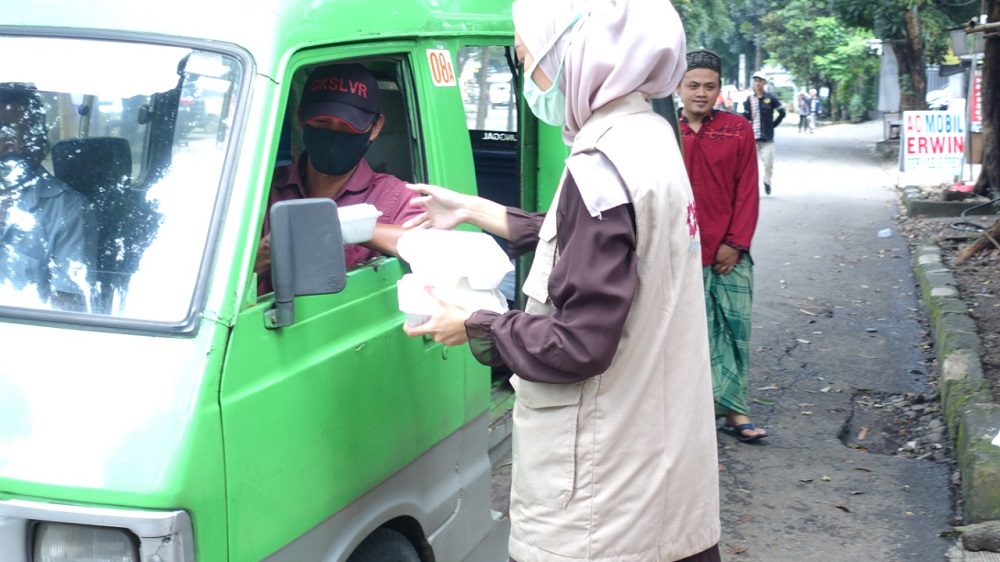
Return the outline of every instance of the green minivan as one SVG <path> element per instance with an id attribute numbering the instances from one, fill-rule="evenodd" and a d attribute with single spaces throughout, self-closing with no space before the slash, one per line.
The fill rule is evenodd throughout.
<path id="1" fill-rule="evenodd" d="M 273 173 L 302 150 L 293 112 L 306 75 L 318 65 L 346 61 L 362 63 L 378 79 L 386 125 L 366 157 L 374 169 L 409 181 L 437 183 L 530 210 L 542 209 L 552 196 L 566 151 L 558 130 L 537 124 L 520 100 L 509 0 L 422 0 L 378 3 L 367 0 L 231 0 L 151 2 L 36 0 L 6 4 L 0 15 L 0 84 L 21 84 L 37 93 L 48 151 L 40 166 L 81 195 L 86 228 L 79 234 L 97 249 L 90 266 L 70 261 L 64 280 L 79 305 L 62 307 L 33 281 L 5 273 L 26 257 L 7 249 L 33 227 L 10 213 L 9 163 L 0 166 L 0 414 L 0 559 L 5 562 L 440 561 L 506 561 L 509 521 L 491 506 L 491 473 L 510 452 L 512 394 L 504 374 L 477 364 L 466 347 L 448 348 L 403 334 L 395 283 L 410 270 L 405 262 L 387 255 L 346 271 L 324 240 L 341 240 L 335 206 L 321 199 L 274 209 L 271 241 L 279 292 L 258 296 L 254 264 Z M 32 267 L 57 267 L 41 258 Z"/>

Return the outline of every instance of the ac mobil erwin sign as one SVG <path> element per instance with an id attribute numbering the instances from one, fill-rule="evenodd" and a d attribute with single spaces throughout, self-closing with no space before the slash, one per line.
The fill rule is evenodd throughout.
<path id="1" fill-rule="evenodd" d="M 908 111 L 903 113 L 903 122 L 900 151 L 900 170 L 904 172 L 925 171 L 949 172 L 960 173 L 966 138 L 966 120 L 962 114 L 939 111 Z"/>

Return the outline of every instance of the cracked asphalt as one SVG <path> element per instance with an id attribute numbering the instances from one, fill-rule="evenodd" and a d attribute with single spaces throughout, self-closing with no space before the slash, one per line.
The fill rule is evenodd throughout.
<path id="1" fill-rule="evenodd" d="M 842 435 L 863 445 L 859 429 L 874 437 L 896 430 L 878 410 L 870 407 L 870 396 L 936 394 L 934 365 L 922 346 L 927 340 L 907 243 L 894 230 L 897 207 L 895 167 L 879 159 L 873 147 L 882 136 L 882 122 L 820 126 L 815 134 L 798 134 L 793 117 L 778 129 L 772 196 L 762 196 L 760 218 L 752 249 L 755 271 L 750 395 L 752 419 L 771 433 L 763 445 L 745 444 L 719 433 L 723 535 L 721 546 L 724 560 L 755 562 L 860 561 L 941 561 L 954 540 L 939 536 L 955 523 L 951 464 L 869 452 L 843 444 Z M 878 236 L 885 229 L 893 229 L 889 237 Z"/>

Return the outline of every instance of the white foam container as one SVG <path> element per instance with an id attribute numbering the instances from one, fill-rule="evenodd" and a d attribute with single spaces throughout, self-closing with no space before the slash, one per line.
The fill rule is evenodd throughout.
<path id="1" fill-rule="evenodd" d="M 464 277 L 452 287 L 441 287 L 433 285 L 432 278 L 416 274 L 406 274 L 397 283 L 397 294 L 400 311 L 406 314 L 408 323 L 412 326 L 418 326 L 428 321 L 440 308 L 439 302 L 428 292 L 427 287 L 432 286 L 438 298 L 449 301 L 469 310 L 488 310 L 501 313 L 508 310 L 506 299 L 498 289 L 484 290 L 472 289 Z"/>
<path id="2" fill-rule="evenodd" d="M 338 207 L 338 214 L 344 244 L 355 244 L 370 241 L 373 235 L 374 227 L 378 219 L 383 213 L 372 204 L 357 204 Z"/>
<path id="3" fill-rule="evenodd" d="M 421 229 L 406 232 L 398 239 L 397 248 L 400 256 L 409 263 L 413 273 L 404 275 L 397 284 L 398 308 L 407 315 L 407 322 L 412 326 L 423 324 L 439 311 L 439 302 L 426 291 L 428 286 L 433 287 L 440 299 L 449 301 L 469 310 L 488 310 L 501 313 L 508 310 L 507 301 L 498 288 L 505 275 L 514 268 L 508 256 L 491 236 L 478 232 Z"/>
<path id="4" fill-rule="evenodd" d="M 427 229 L 410 230 L 400 237 L 397 243 L 397 250 L 402 258 L 410 264 L 413 273 L 419 274 L 430 280 L 433 286 L 449 288 L 457 285 L 460 279 L 466 278 L 471 289 L 480 290 L 492 290 L 498 287 L 506 274 L 514 269 L 509 257 L 490 235 L 480 232 Z"/>

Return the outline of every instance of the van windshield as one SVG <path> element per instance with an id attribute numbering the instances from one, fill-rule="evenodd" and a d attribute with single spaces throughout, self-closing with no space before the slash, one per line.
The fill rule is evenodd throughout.
<path id="1" fill-rule="evenodd" d="M 230 133 L 231 118 L 242 75 L 241 63 L 232 56 L 182 47 L 80 39 L 0 36 L 0 183 L 0 307 L 71 311 L 143 321 L 175 323 L 184 321 L 190 313 L 204 259 Z"/>

